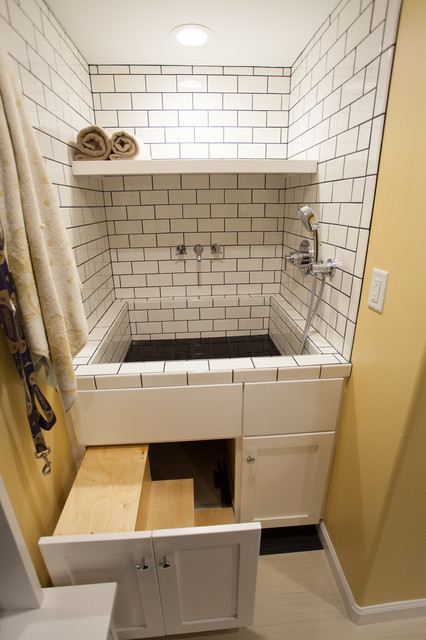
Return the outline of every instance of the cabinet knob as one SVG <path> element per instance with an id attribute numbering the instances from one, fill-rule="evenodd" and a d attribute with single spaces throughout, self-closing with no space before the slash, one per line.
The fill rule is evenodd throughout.
<path id="1" fill-rule="evenodd" d="M 159 562 L 158 565 L 163 568 L 168 568 L 171 566 L 169 561 L 168 560 L 166 556 L 164 556 L 162 561 Z"/>
<path id="2" fill-rule="evenodd" d="M 255 463 L 255 458 L 249 455 L 246 460 L 248 464 L 251 464 Z"/>
<path id="3" fill-rule="evenodd" d="M 136 569 L 144 571 L 148 569 L 149 567 L 146 561 L 145 562 L 145 558 L 143 558 L 140 563 L 136 564 Z"/>

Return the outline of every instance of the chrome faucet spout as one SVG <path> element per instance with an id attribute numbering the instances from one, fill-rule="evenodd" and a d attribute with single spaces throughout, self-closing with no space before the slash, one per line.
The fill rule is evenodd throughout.
<path id="1" fill-rule="evenodd" d="M 197 261 L 200 262 L 201 262 L 201 255 L 203 251 L 203 246 L 200 244 L 196 244 L 194 247 L 194 251 L 197 257 Z"/>

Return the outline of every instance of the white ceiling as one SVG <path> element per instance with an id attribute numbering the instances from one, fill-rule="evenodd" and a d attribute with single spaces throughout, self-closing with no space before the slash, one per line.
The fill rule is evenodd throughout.
<path id="1" fill-rule="evenodd" d="M 48 5 L 57 19 L 89 64 L 160 64 L 250 66 L 291 66 L 320 26 L 338 4 L 338 0 L 209 0 L 101 0 L 47 0 Z M 169 38 L 169 33 L 174 27 L 186 23 L 204 24 L 213 31 L 213 38 L 203 47 L 183 47 Z"/>

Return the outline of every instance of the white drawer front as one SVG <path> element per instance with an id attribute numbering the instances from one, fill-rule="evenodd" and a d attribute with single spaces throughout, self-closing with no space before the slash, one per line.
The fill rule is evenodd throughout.
<path id="1" fill-rule="evenodd" d="M 71 413 L 77 440 L 81 445 L 129 444 L 143 442 L 158 442 L 228 438 L 241 435 L 242 410 L 242 384 L 230 384 L 226 385 L 105 390 L 80 391 Z"/>
<path id="2" fill-rule="evenodd" d="M 287 381 L 267 383 L 246 383 L 244 388 L 243 431 L 243 436 L 270 435 L 323 431 L 331 431 L 336 428 L 342 394 L 344 379 L 333 379 L 298 381 Z"/>

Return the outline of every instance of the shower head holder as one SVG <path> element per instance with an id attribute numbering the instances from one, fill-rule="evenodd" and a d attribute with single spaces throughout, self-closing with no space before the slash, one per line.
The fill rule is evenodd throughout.
<path id="1" fill-rule="evenodd" d="M 319 239 L 318 235 L 319 223 L 313 211 L 309 206 L 305 205 L 298 209 L 298 216 L 304 227 L 307 231 L 313 234 L 313 241 L 314 245 L 313 256 L 313 263 L 317 263 L 319 258 Z"/>
<path id="2" fill-rule="evenodd" d="M 307 231 L 312 232 L 316 231 L 319 227 L 319 223 L 313 211 L 309 206 L 306 205 L 299 208 L 298 213 L 299 220 L 300 220 Z"/>

